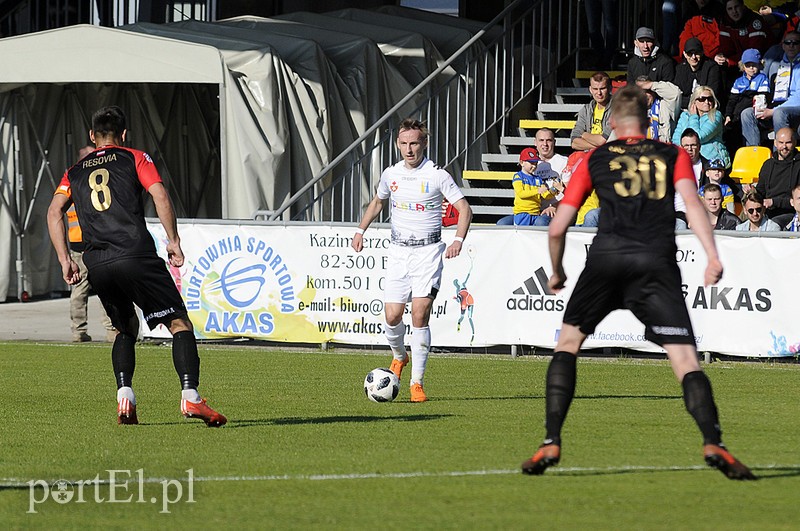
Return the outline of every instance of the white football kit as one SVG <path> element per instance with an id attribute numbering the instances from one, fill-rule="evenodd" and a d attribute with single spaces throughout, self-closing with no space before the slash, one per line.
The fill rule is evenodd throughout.
<path id="1" fill-rule="evenodd" d="M 443 197 L 453 204 L 464 197 L 449 173 L 425 158 L 416 169 L 407 169 L 403 160 L 388 168 L 382 173 L 377 192 L 378 197 L 383 200 L 390 199 L 391 207 L 391 240 L 385 290 L 385 302 L 406 303 L 414 297 L 435 297 L 440 285 L 443 266 L 442 259 L 445 246 L 441 239 Z"/>

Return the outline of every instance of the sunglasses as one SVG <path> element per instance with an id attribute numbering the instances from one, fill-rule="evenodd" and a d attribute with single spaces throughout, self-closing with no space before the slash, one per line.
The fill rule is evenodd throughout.
<path id="1" fill-rule="evenodd" d="M 800 41 L 798 40 L 785 40 L 784 39 L 783 44 L 791 46 L 800 44 Z"/>
<path id="2" fill-rule="evenodd" d="M 763 211 L 763 207 L 758 207 L 760 208 L 748 208 L 747 211 L 750 214 L 760 213 Z"/>
<path id="3" fill-rule="evenodd" d="M 713 101 L 712 97 L 708 96 L 701 96 L 696 99 L 697 102 L 711 102 Z"/>

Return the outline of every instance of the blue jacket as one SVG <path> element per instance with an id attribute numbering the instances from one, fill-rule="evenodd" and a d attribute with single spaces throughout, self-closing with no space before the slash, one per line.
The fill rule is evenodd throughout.
<path id="1" fill-rule="evenodd" d="M 723 161 L 726 167 L 730 167 L 730 157 L 723 141 L 723 126 L 724 114 L 720 109 L 716 109 L 714 121 L 709 118 L 710 114 L 707 114 L 701 117 L 696 114 L 691 114 L 687 112 L 682 112 L 679 119 L 672 136 L 672 142 L 677 145 L 680 145 L 681 136 L 687 128 L 691 128 L 697 132 L 700 138 L 700 151 L 702 156 L 709 160 L 719 159 Z"/>

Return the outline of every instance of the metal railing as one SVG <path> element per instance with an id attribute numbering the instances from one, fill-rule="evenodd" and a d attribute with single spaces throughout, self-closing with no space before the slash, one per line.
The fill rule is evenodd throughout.
<path id="1" fill-rule="evenodd" d="M 265 215 L 271 220 L 320 221 L 357 221 L 375 189 L 382 170 L 396 160 L 395 148 L 396 128 L 402 119 L 411 116 L 428 122 L 430 131 L 428 157 L 449 171 L 460 182 L 461 169 L 479 164 L 481 153 L 504 132 L 511 129 L 508 123 L 510 111 L 523 102 L 531 104 L 535 91 L 554 87 L 558 68 L 575 58 L 580 40 L 578 26 L 580 4 L 578 0 L 518 0 L 513 2 L 371 126 L 343 152 L 282 204 Z M 412 100 L 425 102 L 410 113 L 398 113 Z M 386 211 L 378 221 L 385 220 Z"/>
<path id="2" fill-rule="evenodd" d="M 0 13 L 0 36 L 12 36 L 79 24 L 87 24 L 114 27 L 145 21 L 158 23 L 188 20 L 215 21 L 217 16 L 218 0 L 196 0 L 174 1 L 169 0 L 149 2 L 137 0 L 24 0 Z"/>

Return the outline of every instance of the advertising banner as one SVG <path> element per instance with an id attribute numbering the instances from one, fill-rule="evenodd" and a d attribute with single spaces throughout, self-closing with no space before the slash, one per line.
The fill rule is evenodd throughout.
<path id="1" fill-rule="evenodd" d="M 179 228 L 186 262 L 182 268 L 170 268 L 200 339 L 246 338 L 293 343 L 333 342 L 384 346 L 383 293 L 390 233 L 388 228 L 370 228 L 365 235 L 363 252 L 357 254 L 350 246 L 354 227 L 336 226 L 282 226 L 182 223 Z M 556 295 L 546 287 L 551 270 L 546 231 L 476 227 L 469 234 L 460 257 L 445 260 L 443 279 L 433 306 L 430 327 L 435 347 L 475 347 L 522 344 L 546 348 L 555 347 L 566 302 L 583 267 L 594 232 L 569 232 L 564 262 L 568 278 L 566 289 Z M 684 296 L 691 315 L 699 350 L 742 356 L 794 356 L 800 348 L 800 327 L 794 323 L 792 308 L 800 298 L 800 285 L 792 281 L 791 264 L 800 259 L 800 246 L 796 240 L 784 238 L 745 238 L 717 233 L 717 242 L 726 272 L 717 286 L 702 286 L 706 259 L 700 242 L 691 234 L 679 234 L 676 259 L 682 271 Z M 617 347 L 657 352 L 662 349 L 644 339 L 644 327 L 626 310 L 611 313 L 587 340 L 586 348 Z M 161 255 L 166 258 L 166 240 L 160 224 L 148 223 Z M 147 337 L 165 337 L 165 329 L 144 332 Z M 451 243 L 456 232 L 444 230 L 444 241 Z M 405 319 L 409 334 L 411 320 L 408 314 Z"/>

